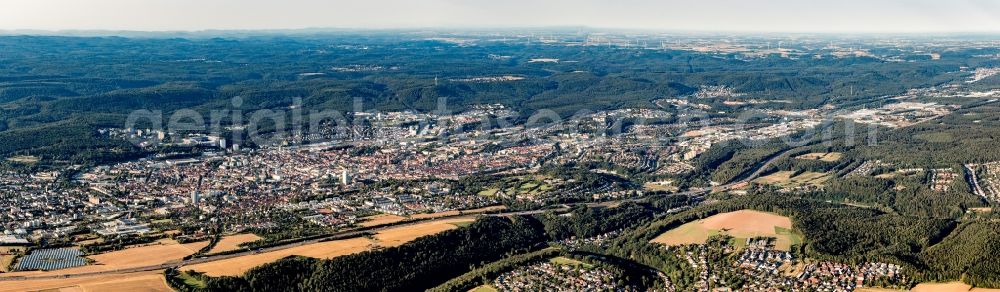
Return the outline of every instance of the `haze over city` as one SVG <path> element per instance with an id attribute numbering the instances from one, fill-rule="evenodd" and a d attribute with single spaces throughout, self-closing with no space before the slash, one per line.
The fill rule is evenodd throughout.
<path id="1" fill-rule="evenodd" d="M 629 0 L 625 1 L 569 0 L 540 1 L 520 0 L 505 1 L 407 0 L 337 1 L 303 0 L 281 1 L 251 0 L 247 1 L 227 0 L 148 0 L 142 1 L 120 0 L 7 0 L 0 4 L 0 30 L 105 30 L 170 31 L 335 28 L 385 29 L 390 28 L 488 28 L 582 26 L 605 28 L 694 31 L 781 32 L 1000 32 L 1000 2 L 983 0 L 962 0 L 948 1 L 926 0 L 905 1 L 883 0 L 806 1 L 790 0 L 762 1 L 721 0 L 713 1 L 679 1 Z"/>
<path id="2" fill-rule="evenodd" d="M 450 292 L 597 291 L 619 292 L 808 291 L 865 292 L 1000 292 L 1000 133 L 1000 1 L 860 0 L 829 1 L 477 0 L 285 0 L 0 0 L 0 292 L 46 291 L 257 292 L 312 291 Z"/>

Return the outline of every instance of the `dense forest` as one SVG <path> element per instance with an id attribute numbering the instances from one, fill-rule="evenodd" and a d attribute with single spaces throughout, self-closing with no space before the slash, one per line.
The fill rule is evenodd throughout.
<path id="1" fill-rule="evenodd" d="M 964 66 L 979 66 L 982 60 L 972 57 L 980 50 L 955 51 L 935 62 L 889 62 L 873 58 L 781 58 L 777 56 L 741 60 L 736 54 L 715 54 L 665 49 L 651 50 L 600 47 L 575 47 L 534 43 L 480 42 L 473 46 L 392 34 L 333 33 L 321 35 L 194 38 L 151 38 L 3 36 L 0 42 L 0 156 L 31 154 L 50 160 L 99 161 L 115 157 L 106 152 L 131 153 L 139 150 L 127 145 L 111 145 L 95 136 L 95 128 L 122 126 L 126 115 L 134 110 L 161 110 L 167 115 L 182 108 L 204 113 L 214 109 L 250 110 L 287 108 L 300 99 L 305 110 L 353 110 L 356 101 L 362 103 L 362 110 L 414 110 L 428 112 L 438 108 L 441 98 L 454 113 L 474 104 L 501 103 L 521 112 L 521 120 L 538 110 L 547 108 L 567 117 L 580 110 L 593 111 L 626 107 L 653 107 L 651 100 L 689 95 L 704 85 L 725 85 L 752 98 L 784 101 L 760 106 L 790 109 L 814 108 L 826 104 L 847 105 L 877 102 L 879 98 L 955 80 L 953 72 Z M 466 78 L 510 75 L 525 78 L 517 81 L 484 83 L 460 81 Z M 726 108 L 721 99 L 709 99 L 704 102 Z M 535 58 L 559 59 L 563 62 L 530 62 Z"/>
<path id="2" fill-rule="evenodd" d="M 409 291 L 430 289 L 462 275 L 475 266 L 485 266 L 508 256 L 530 252 L 539 255 L 553 255 L 543 250 L 546 242 L 575 237 L 582 238 L 617 230 L 651 219 L 653 210 L 634 204 L 626 204 L 615 208 L 593 208 L 579 207 L 569 211 L 570 216 L 559 216 L 549 213 L 539 215 L 506 218 L 500 217 L 481 217 L 471 225 L 432 236 L 423 237 L 404 245 L 339 257 L 329 260 L 319 260 L 296 257 L 290 257 L 251 270 L 241 277 L 206 278 L 206 291 L 286 291 L 290 287 L 305 291 Z M 520 262 L 532 260 L 537 256 L 525 256 L 511 261 Z"/>
<path id="3" fill-rule="evenodd" d="M 237 280 L 222 282 L 211 280 L 207 282 L 207 290 L 229 291 L 233 290 L 258 291 L 287 291 L 290 286 L 303 291 L 407 291 L 428 289 L 466 272 L 469 266 L 498 260 L 505 255 L 529 250 L 544 242 L 544 232 L 539 222 L 526 218 L 491 218 L 484 218 L 465 228 L 446 232 L 436 236 L 424 237 L 403 246 L 339 257 L 329 260 L 315 260 L 291 257 L 253 269 Z M 238 286 L 228 286 L 236 282 Z"/>

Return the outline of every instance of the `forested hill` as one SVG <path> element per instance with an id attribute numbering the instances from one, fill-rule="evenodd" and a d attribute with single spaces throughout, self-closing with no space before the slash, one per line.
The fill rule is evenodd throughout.
<path id="1" fill-rule="evenodd" d="M 82 161 L 134 150 L 125 145 L 112 145 L 95 137 L 94 128 L 122 126 L 125 114 L 137 109 L 172 111 L 183 108 L 205 111 L 218 108 L 232 108 L 230 97 L 241 96 L 244 101 L 239 109 L 287 108 L 295 97 L 302 97 L 305 110 L 350 109 L 358 98 L 367 110 L 436 110 L 439 97 L 446 97 L 449 108 L 455 112 L 470 104 L 503 103 L 527 115 L 538 109 L 551 109 L 566 116 L 577 111 L 629 107 L 653 107 L 653 99 L 688 96 L 703 86 L 724 85 L 755 99 L 783 100 L 763 106 L 787 108 L 812 108 L 827 104 L 851 104 L 953 80 L 961 66 L 977 66 L 981 60 L 969 57 L 979 51 L 951 52 L 933 62 L 891 62 L 869 57 L 821 58 L 784 58 L 777 55 L 758 58 L 741 58 L 739 54 L 709 53 L 663 49 L 552 45 L 542 43 L 486 41 L 467 43 L 433 40 L 410 34 L 342 34 L 287 37 L 283 36 L 187 39 L 165 38 L 0 36 L 0 158 L 29 153 L 49 159 Z M 511 76 L 518 80 L 480 82 L 475 78 Z M 721 106 L 722 99 L 706 101 Z"/>

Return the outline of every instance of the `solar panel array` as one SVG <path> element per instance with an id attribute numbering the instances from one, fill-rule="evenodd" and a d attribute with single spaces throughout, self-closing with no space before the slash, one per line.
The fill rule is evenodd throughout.
<path id="1" fill-rule="evenodd" d="M 87 264 L 86 259 L 82 257 L 82 251 L 71 249 L 42 249 L 35 250 L 21 258 L 16 270 L 22 271 L 33 270 L 54 270 L 82 266 Z"/>

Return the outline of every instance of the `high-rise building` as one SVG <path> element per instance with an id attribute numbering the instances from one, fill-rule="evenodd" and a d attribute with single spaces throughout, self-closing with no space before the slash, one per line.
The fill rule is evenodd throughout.
<path id="1" fill-rule="evenodd" d="M 200 193 L 196 190 L 191 192 L 191 204 L 196 206 L 199 205 L 200 201 Z"/>
<path id="2" fill-rule="evenodd" d="M 343 169 L 341 175 L 341 183 L 346 186 L 347 185 L 350 183 L 350 175 L 347 169 Z"/>

